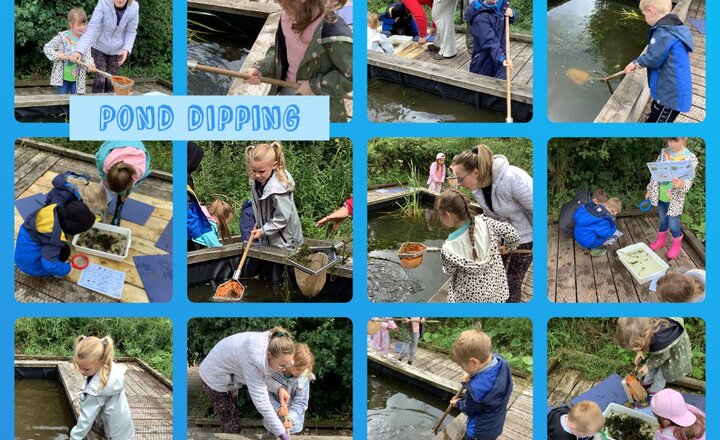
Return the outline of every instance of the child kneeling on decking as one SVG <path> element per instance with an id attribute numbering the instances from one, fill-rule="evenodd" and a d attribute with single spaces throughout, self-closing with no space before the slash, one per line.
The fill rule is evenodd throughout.
<path id="1" fill-rule="evenodd" d="M 617 198 L 610 198 L 604 203 L 589 202 L 575 211 L 573 218 L 575 223 L 574 232 L 575 241 L 583 247 L 591 250 L 590 254 L 597 257 L 605 255 L 607 251 L 603 244 L 614 235 L 617 229 L 615 217 L 622 211 L 622 202 Z"/>

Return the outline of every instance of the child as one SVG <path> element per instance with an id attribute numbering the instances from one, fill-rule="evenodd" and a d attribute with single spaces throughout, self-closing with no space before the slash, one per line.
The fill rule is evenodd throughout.
<path id="1" fill-rule="evenodd" d="M 651 409 L 659 424 L 659 427 L 654 436 L 654 440 L 705 440 L 706 422 L 706 416 L 701 410 L 694 406 L 685 403 L 684 399 L 680 393 L 671 389 L 666 389 L 657 393 L 650 402 Z"/>
<path id="2" fill-rule="evenodd" d="M 590 202 L 597 204 L 603 204 L 607 202 L 608 198 L 607 193 L 601 189 L 597 189 L 593 191 L 585 190 L 578 191 L 573 199 L 562 205 L 558 219 L 558 227 L 561 232 L 574 239 L 574 230 L 575 224 L 573 216 L 576 211 L 582 206 Z"/>
<path id="3" fill-rule="evenodd" d="M 442 186 L 445 180 L 446 174 L 445 155 L 441 152 L 436 155 L 436 160 L 432 163 L 429 171 L 429 175 L 427 183 L 429 185 L 428 190 L 438 193 L 442 190 Z"/>
<path id="4" fill-rule="evenodd" d="M 56 204 L 62 207 L 73 201 L 79 201 L 85 203 L 92 212 L 101 218 L 107 206 L 107 196 L 105 190 L 102 185 L 90 181 L 90 177 L 86 175 L 80 175 L 71 171 L 67 171 L 56 176 L 52 181 L 53 188 L 48 193 L 45 201 L 45 205 Z"/>
<path id="5" fill-rule="evenodd" d="M 116 226 L 120 225 L 122 207 L 126 199 L 139 183 L 150 174 L 150 156 L 142 142 L 138 141 L 105 141 L 95 155 L 98 173 L 108 193 L 108 204 L 117 197 L 115 210 L 111 224 Z"/>
<path id="6" fill-rule="evenodd" d="M 15 254 L 15 263 L 19 270 L 29 275 L 38 277 L 51 276 L 62 278 L 69 274 L 71 270 L 71 266 L 67 261 L 71 253 L 66 234 L 71 235 L 79 234 L 90 229 L 95 221 L 95 216 L 84 203 L 77 201 L 72 201 L 64 206 L 53 204 L 47 205 L 30 215 L 20 227 L 16 241 Z"/>
<path id="7" fill-rule="evenodd" d="M 132 417 L 124 389 L 126 367 L 113 362 L 114 350 L 114 342 L 110 336 L 99 338 L 93 336 L 87 337 L 83 335 L 76 339 L 75 347 L 74 362 L 77 368 L 86 379 L 80 391 L 80 413 L 70 435 L 71 440 L 83 440 L 91 429 L 96 421 L 106 437 L 115 440 L 130 440 L 135 433 Z"/>
<path id="8" fill-rule="evenodd" d="M 307 409 L 310 395 L 310 382 L 316 379 L 313 373 L 314 357 L 307 344 L 296 342 L 293 362 L 284 373 L 273 372 L 268 385 L 270 401 L 284 425 L 289 434 L 297 434 L 303 430 L 305 413 Z M 278 393 L 271 390 L 281 388 L 285 389 L 289 395 L 289 401 L 284 402 Z M 263 422 L 267 429 L 267 422 Z"/>
<path id="9" fill-rule="evenodd" d="M 419 37 L 419 33 L 418 28 L 412 15 L 409 13 L 407 8 L 400 2 L 399 2 L 388 5 L 384 13 L 379 16 L 380 21 L 382 21 L 382 33 L 387 36 L 394 35 L 401 35 L 415 37 Z"/>
<path id="10" fill-rule="evenodd" d="M 384 357 L 389 357 L 389 352 L 391 337 L 389 332 L 395 330 L 398 328 L 393 319 L 387 319 L 382 321 L 379 330 L 374 334 L 370 336 L 369 340 L 370 348 Z M 373 320 L 379 320 L 382 318 L 373 318 Z"/>
<path id="11" fill-rule="evenodd" d="M 187 237 L 189 250 L 196 250 L 205 247 L 219 247 L 224 246 L 220 239 L 229 240 L 231 237 L 229 223 L 233 219 L 234 215 L 231 207 L 227 202 L 217 199 L 213 201 L 209 208 L 201 205 L 193 191 L 188 184 L 187 195 L 188 204 L 187 217 Z"/>
<path id="12" fill-rule="evenodd" d="M 475 0 L 472 6 L 467 8 L 465 15 L 466 22 L 472 36 L 472 54 L 469 71 L 474 73 L 506 80 L 506 67 L 513 67 L 512 60 L 506 59 L 505 34 L 505 16 L 509 17 L 512 24 L 517 17 L 514 11 L 510 8 L 505 0 Z"/>
<path id="13" fill-rule="evenodd" d="M 137 32 L 139 21 L 139 3 L 133 0 L 99 0 L 93 12 L 91 20 L 86 31 L 77 43 L 75 50 L 70 59 L 73 63 L 79 59 L 81 54 L 85 53 L 90 49 L 97 68 L 113 75 L 118 75 L 120 67 L 132 51 Z M 95 74 L 92 93 L 108 93 L 114 91 L 111 79 Z"/>
<path id="14" fill-rule="evenodd" d="M 451 189 L 445 191 L 436 199 L 435 208 L 444 226 L 455 229 L 442 246 L 441 253 L 444 273 L 450 275 L 450 282 L 448 294 L 448 302 L 505 302 L 509 296 L 509 291 L 506 272 L 501 258 L 499 246 L 501 245 L 508 250 L 515 249 L 520 238 L 512 225 L 489 218 L 482 214 L 476 216 L 472 209 L 470 200 L 458 190 Z"/>
<path id="15" fill-rule="evenodd" d="M 705 297 L 705 281 L 706 275 L 705 270 L 697 269 L 692 269 L 683 273 L 675 271 L 669 271 L 658 280 L 657 285 L 657 293 L 661 302 L 677 302 L 695 303 L 704 301 Z"/>
<path id="16" fill-rule="evenodd" d="M 646 198 L 651 200 L 652 205 L 658 207 L 659 227 L 656 240 L 649 247 L 655 252 L 667 246 L 668 230 L 671 235 L 671 246 L 667 254 L 667 259 L 674 259 L 678 257 L 682 249 L 683 234 L 681 229 L 680 220 L 683 210 L 685 197 L 693 185 L 694 179 L 674 179 L 669 182 L 656 182 L 652 180 L 647 185 Z M 687 138 L 676 137 L 667 139 L 667 148 L 662 149 L 656 161 L 661 162 L 666 162 L 688 160 L 692 162 L 694 169 L 699 164 L 695 155 L 686 148 Z"/>
<path id="17" fill-rule="evenodd" d="M 649 397 L 665 388 L 666 384 L 674 382 L 690 373 L 692 369 L 691 360 L 691 344 L 682 318 L 619 318 L 616 331 L 616 339 L 621 347 L 631 349 L 636 352 L 635 365 L 637 366 L 644 357 L 643 352 L 649 352 L 645 364 L 638 372 L 638 376 L 643 376 L 643 386 L 648 389 Z"/>
<path id="18" fill-rule="evenodd" d="M 547 424 L 548 426 L 548 440 L 590 440 L 604 427 L 605 421 L 602 411 L 596 402 L 586 400 L 577 403 L 571 407 L 565 405 L 555 408 L 548 412 Z"/>
<path id="19" fill-rule="evenodd" d="M 482 332 L 478 325 L 477 329 L 463 331 L 453 345 L 451 353 L 452 358 L 465 372 L 462 384 L 465 389 L 465 396 L 461 398 L 453 398 L 450 403 L 468 416 L 464 440 L 494 440 L 501 435 L 506 417 L 508 404 L 513 388 L 510 366 L 503 357 L 492 352 L 492 343 L 490 338 L 486 333 Z"/>
<path id="20" fill-rule="evenodd" d="M 58 94 L 86 94 L 86 84 L 87 70 L 94 71 L 93 59 L 88 49 L 77 59 L 91 67 L 88 69 L 68 60 L 74 51 L 78 40 L 86 30 L 87 22 L 87 17 L 83 9 L 73 7 L 68 14 L 68 30 L 60 32 L 50 41 L 44 45 L 43 51 L 49 60 L 53 62 L 50 84 L 57 87 Z"/>
<path id="21" fill-rule="evenodd" d="M 573 218 L 575 223 L 574 230 L 574 236 L 577 243 L 583 247 L 591 250 L 590 255 L 597 257 L 604 256 L 607 251 L 604 245 L 605 241 L 612 237 L 617 230 L 615 218 L 622 209 L 622 202 L 617 198 L 610 198 L 604 203 L 600 203 L 590 202 L 575 211 Z"/>
<path id="22" fill-rule="evenodd" d="M 251 78 L 245 81 L 251 84 L 259 84 L 262 76 L 284 80 L 301 85 L 297 90 L 280 89 L 279 95 L 330 95 L 330 122 L 346 122 L 348 118 L 343 98 L 347 94 L 352 91 L 352 32 L 343 19 L 336 14 L 334 10 L 327 9 L 324 0 L 309 0 L 302 2 L 294 2 L 287 0 L 278 0 L 282 10 L 274 47 L 250 72 Z M 270 93 L 278 93 L 273 89 Z"/>
<path id="23" fill-rule="evenodd" d="M 426 318 L 414 317 L 403 319 L 403 325 L 399 327 L 400 332 L 398 337 L 403 341 L 403 350 L 398 357 L 398 361 L 402 362 L 407 354 L 409 366 L 413 364 L 417 346 L 421 338 L 422 326 Z"/>
<path id="24" fill-rule="evenodd" d="M 689 54 L 693 49 L 693 41 L 691 32 L 678 16 L 670 13 L 672 9 L 671 0 L 641 0 L 639 6 L 647 23 L 651 26 L 648 36 L 648 42 L 647 51 L 626 66 L 625 73 L 629 73 L 640 67 L 647 67 L 648 84 L 653 101 L 650 112 L 647 117 L 645 122 L 673 122 L 680 113 L 690 111 L 692 104 L 692 81 Z"/>
<path id="25" fill-rule="evenodd" d="M 368 13 L 367 18 L 368 27 L 367 32 L 367 49 L 370 51 L 389 53 L 393 53 L 394 47 L 389 42 L 385 34 L 378 32 L 377 28 L 379 24 L 379 19 L 377 14 L 373 13 Z"/>

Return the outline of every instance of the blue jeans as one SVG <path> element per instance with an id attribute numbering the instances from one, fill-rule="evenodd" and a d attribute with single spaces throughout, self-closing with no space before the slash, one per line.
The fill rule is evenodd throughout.
<path id="1" fill-rule="evenodd" d="M 669 207 L 669 202 L 658 201 L 658 205 L 657 205 L 659 217 L 659 232 L 666 232 L 669 228 L 673 238 L 679 238 L 682 234 L 680 227 L 680 216 L 668 216 L 667 214 Z"/>
<path id="2" fill-rule="evenodd" d="M 77 86 L 76 82 L 66 81 L 68 80 L 63 80 L 63 85 L 57 87 L 58 94 L 77 94 Z"/>

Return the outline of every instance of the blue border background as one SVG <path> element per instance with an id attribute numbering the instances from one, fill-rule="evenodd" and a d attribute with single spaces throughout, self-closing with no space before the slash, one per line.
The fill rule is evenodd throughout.
<path id="1" fill-rule="evenodd" d="M 278 305 L 246 304 L 235 308 L 208 304 L 192 304 L 186 298 L 185 242 L 178 233 L 174 238 L 174 295 L 171 303 L 142 305 L 50 304 L 18 304 L 13 299 L 13 207 L 14 169 L 12 159 L 15 139 L 19 137 L 68 137 L 68 124 L 35 123 L 21 124 L 15 121 L 13 111 L 14 14 L 11 1 L 0 4 L 0 41 L 4 41 L 4 69 L 0 69 L 0 146 L 0 188 L 0 205 L 9 208 L 0 219 L 0 286 L 2 310 L 0 324 L 0 388 L 6 398 L 0 399 L 0 438 L 10 438 L 13 427 L 13 328 L 15 319 L 22 317 L 168 317 L 174 322 L 174 439 L 187 438 L 186 415 L 186 321 L 193 317 L 237 316 L 262 317 L 300 316 L 317 317 L 338 316 L 351 318 L 354 323 L 354 435 L 357 440 L 366 438 L 366 411 L 367 405 L 365 320 L 372 316 L 414 315 L 458 317 L 528 317 L 534 321 L 534 438 L 545 439 L 546 375 L 546 323 L 552 317 L 682 315 L 703 317 L 707 325 L 707 390 L 717 390 L 720 318 L 717 314 L 720 285 L 714 272 L 718 269 L 718 227 L 715 223 L 720 199 L 717 170 L 720 119 L 717 114 L 718 85 L 708 79 L 706 103 L 709 110 L 704 123 L 661 125 L 625 124 L 551 124 L 546 117 L 547 98 L 545 85 L 547 77 L 546 36 L 545 1 L 534 1 L 534 78 L 535 102 L 534 119 L 527 124 L 371 124 L 366 117 L 367 91 L 364 20 L 367 5 L 357 0 L 354 5 L 355 29 L 355 69 L 354 118 L 349 124 L 331 124 L 331 137 L 349 137 L 353 142 L 355 210 L 354 225 L 355 260 L 354 299 L 348 304 L 308 304 Z M 367 179 L 366 145 L 369 138 L 402 136 L 439 137 L 491 136 L 506 137 L 530 137 L 534 146 L 534 248 L 534 297 L 530 303 L 513 305 L 389 304 L 370 304 L 366 296 L 366 201 Z M 703 137 L 707 144 L 707 243 L 708 298 L 704 305 L 621 304 L 552 304 L 547 300 L 546 273 L 547 254 L 546 207 L 547 183 L 547 141 L 554 137 L 655 137 L 659 136 Z M 173 65 L 175 95 L 186 93 L 186 1 L 174 0 Z M 174 231 L 181 231 L 184 220 L 184 200 L 186 152 L 183 142 L 174 142 L 174 204 L 176 208 Z M 707 54 L 717 54 L 720 9 L 715 1 L 707 0 Z M 720 406 L 716 399 L 708 399 L 708 439 L 720 433 Z M 718 72 L 718 56 L 707 58 L 707 72 Z"/>

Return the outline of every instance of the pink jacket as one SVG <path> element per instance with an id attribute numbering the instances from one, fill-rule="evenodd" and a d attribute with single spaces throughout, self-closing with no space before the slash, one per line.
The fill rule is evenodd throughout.
<path id="1" fill-rule="evenodd" d="M 443 166 L 441 177 L 438 181 L 436 176 L 437 170 L 437 161 L 433 161 L 430 168 L 429 177 L 427 183 L 428 185 L 432 183 L 443 183 L 445 179 L 446 175 L 446 170 L 447 166 Z"/>

